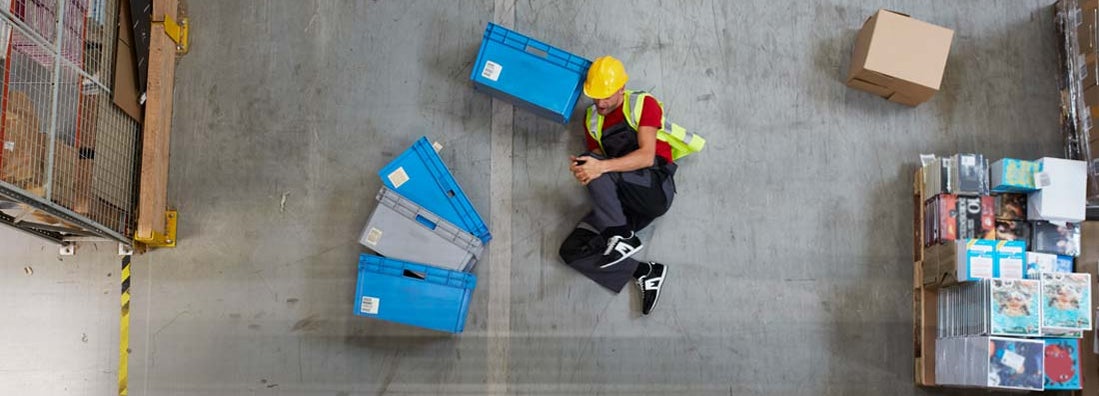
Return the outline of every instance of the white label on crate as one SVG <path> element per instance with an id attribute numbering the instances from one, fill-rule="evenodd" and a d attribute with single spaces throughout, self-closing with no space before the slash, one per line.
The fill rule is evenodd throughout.
<path id="1" fill-rule="evenodd" d="M 367 234 L 365 242 L 373 246 L 378 244 L 383 233 L 380 229 L 372 227 L 370 231 Z"/>
<path id="2" fill-rule="evenodd" d="M 1009 350 L 1005 350 L 1000 362 L 1009 367 L 1014 368 L 1018 372 L 1022 372 L 1025 367 L 1026 357 L 1014 352 Z"/>
<path id="3" fill-rule="evenodd" d="M 375 297 L 363 296 L 361 302 L 360 308 L 360 312 L 366 314 L 377 314 L 379 307 L 380 303 L 380 299 Z"/>
<path id="4" fill-rule="evenodd" d="M 15 147 L 15 142 L 13 141 L 4 141 L 4 145 L 3 146 L 4 150 L 9 151 L 14 151 Z"/>
<path id="5" fill-rule="evenodd" d="M 403 167 L 398 167 L 395 171 L 391 172 L 388 176 L 389 181 L 393 184 L 394 188 L 398 188 L 410 179 Z"/>
<path id="6" fill-rule="evenodd" d="M 493 81 L 497 81 L 499 77 L 502 70 L 502 66 L 494 62 L 490 61 L 486 61 L 485 65 L 482 71 L 482 75 L 483 77 Z"/>
<path id="7" fill-rule="evenodd" d="M 984 257 L 970 257 L 970 263 L 969 274 L 971 278 L 989 279 L 993 278 L 993 262 L 992 258 Z"/>
<path id="8" fill-rule="evenodd" d="M 1051 180 L 1048 172 L 1036 172 L 1034 174 L 1035 188 L 1041 189 L 1047 187 L 1051 185 Z"/>
<path id="9" fill-rule="evenodd" d="M 1022 260 L 1016 259 L 1000 258 L 1000 278 L 1009 279 L 1023 279 L 1023 268 L 1024 266 Z"/>
<path id="10" fill-rule="evenodd" d="M 438 142 L 433 142 L 432 145 L 433 147 L 437 154 L 443 147 L 443 145 Z"/>
<path id="11" fill-rule="evenodd" d="M 961 158 L 961 165 L 965 167 L 972 167 L 976 166 L 976 158 L 972 156 L 960 156 Z"/>

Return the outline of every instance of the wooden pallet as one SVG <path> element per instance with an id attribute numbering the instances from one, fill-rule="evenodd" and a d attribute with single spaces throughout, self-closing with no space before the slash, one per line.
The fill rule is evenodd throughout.
<path id="1" fill-rule="evenodd" d="M 935 379 L 935 346 L 937 323 L 937 307 L 938 289 L 923 286 L 923 260 L 925 259 L 923 241 L 924 205 L 925 199 L 923 195 L 924 188 L 922 171 L 918 168 L 914 175 L 913 194 L 914 214 L 913 287 L 913 333 L 915 365 L 914 381 L 917 386 L 937 386 Z"/>

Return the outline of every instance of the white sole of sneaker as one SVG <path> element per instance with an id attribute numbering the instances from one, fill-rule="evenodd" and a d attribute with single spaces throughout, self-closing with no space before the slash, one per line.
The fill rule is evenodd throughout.
<path id="1" fill-rule="evenodd" d="M 625 260 L 626 259 L 631 257 L 641 250 L 645 246 L 642 244 L 637 247 L 617 260 L 610 263 L 604 264 L 597 268 L 605 269 L 617 264 Z"/>
<path id="2" fill-rule="evenodd" d="M 665 266 L 663 275 L 661 278 L 660 284 L 655 297 L 651 308 L 649 313 L 644 315 L 651 314 L 653 309 L 657 306 L 661 293 L 663 286 L 667 279 L 669 271 L 667 266 Z"/>

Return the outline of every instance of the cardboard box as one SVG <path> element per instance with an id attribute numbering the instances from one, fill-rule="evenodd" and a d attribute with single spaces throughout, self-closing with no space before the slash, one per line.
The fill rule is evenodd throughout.
<path id="1" fill-rule="evenodd" d="M 1069 273 L 1073 272 L 1073 261 L 1072 257 L 1046 253 L 1032 252 L 1026 252 L 1026 272 L 1025 277 L 1028 279 L 1040 279 L 1041 273 Z"/>
<path id="2" fill-rule="evenodd" d="M 1046 157 L 1038 161 L 1042 170 L 1036 177 L 1035 183 L 1040 189 L 1028 196 L 1028 219 L 1076 223 L 1085 220 L 1087 167 L 1085 162 L 1058 158 Z"/>
<path id="3" fill-rule="evenodd" d="M 1029 242 L 1031 237 L 1031 224 L 1025 221 L 1010 220 L 996 219 L 996 240 L 1009 241 L 1018 241 Z"/>
<path id="4" fill-rule="evenodd" d="M 38 116 L 33 103 L 23 91 L 13 90 L 9 92 L 8 106 L 4 119 L 4 133 L 3 138 L 0 142 L 0 179 L 17 187 L 29 190 L 40 186 L 45 180 L 48 136 L 41 130 Z"/>
<path id="5" fill-rule="evenodd" d="M 1095 115 L 1099 115 L 1096 107 L 1099 106 L 1099 86 L 1093 86 L 1084 90 L 1084 102 L 1090 109 L 1093 120 L 1096 119 Z"/>
<path id="6" fill-rule="evenodd" d="M 928 100 L 939 90 L 954 34 L 952 30 L 920 21 L 903 14 L 882 9 L 877 12 L 866 21 L 857 36 L 847 80 L 848 86 L 874 94 L 895 102 L 911 106 L 915 106 Z"/>
<path id="7" fill-rule="evenodd" d="M 1022 241 L 998 241 L 996 249 L 996 258 L 994 272 L 994 277 L 1002 279 L 1024 279 L 1024 270 L 1026 259 L 1026 244 Z"/>
<path id="8" fill-rule="evenodd" d="M 1093 54 L 1085 57 L 1085 67 L 1081 74 L 1081 81 L 1085 90 L 1092 87 L 1099 85 L 1099 62 L 1097 62 L 1098 58 Z"/>
<path id="9" fill-rule="evenodd" d="M 121 1 L 119 8 L 116 48 L 114 63 L 114 75 L 112 88 L 113 102 L 129 116 L 140 123 L 143 121 L 143 110 L 140 100 L 140 91 L 138 79 L 138 67 L 135 55 L 131 14 L 129 10 L 129 1 Z"/>
<path id="10" fill-rule="evenodd" d="M 1099 10 L 1088 7 L 1081 7 L 1079 17 L 1080 25 L 1077 26 L 1076 31 L 1079 44 L 1079 50 L 1085 54 L 1097 52 L 1097 35 L 1099 32 L 1096 22 L 1099 15 Z"/>
<path id="11" fill-rule="evenodd" d="M 1003 193 L 1029 193 L 1037 190 L 1034 180 L 1034 174 L 1041 170 L 1037 162 L 1014 159 L 1008 158 L 1004 158 L 993 163 L 990 167 L 990 177 L 991 191 Z"/>

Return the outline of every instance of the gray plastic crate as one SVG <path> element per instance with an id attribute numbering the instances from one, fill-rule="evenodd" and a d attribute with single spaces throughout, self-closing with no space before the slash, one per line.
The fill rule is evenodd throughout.
<path id="1" fill-rule="evenodd" d="M 480 239 L 450 223 L 390 189 L 383 187 L 376 197 L 379 204 L 370 218 L 358 241 L 365 246 L 386 257 L 460 271 L 471 271 L 482 253 L 484 248 Z"/>

